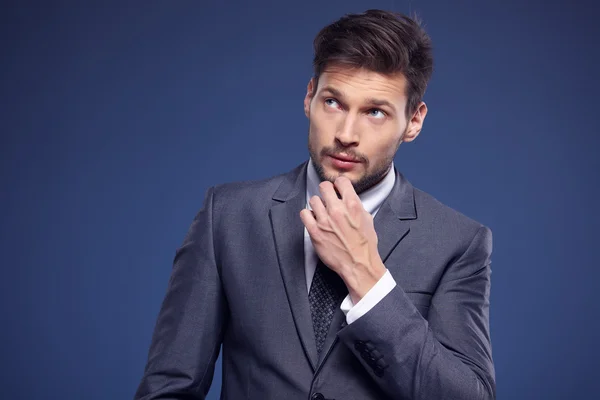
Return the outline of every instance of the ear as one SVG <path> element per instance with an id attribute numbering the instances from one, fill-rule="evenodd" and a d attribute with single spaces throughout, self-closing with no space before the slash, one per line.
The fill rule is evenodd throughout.
<path id="1" fill-rule="evenodd" d="M 310 107 L 311 101 L 314 95 L 315 83 L 314 77 L 313 76 L 308 83 L 307 87 L 307 91 L 304 100 L 304 110 L 306 117 L 310 117 Z"/>
<path id="2" fill-rule="evenodd" d="M 408 123 L 407 130 L 403 138 L 403 142 L 410 142 L 414 140 L 419 134 L 423 126 L 423 123 L 428 111 L 426 104 L 422 101 L 417 108 L 411 119 Z"/>

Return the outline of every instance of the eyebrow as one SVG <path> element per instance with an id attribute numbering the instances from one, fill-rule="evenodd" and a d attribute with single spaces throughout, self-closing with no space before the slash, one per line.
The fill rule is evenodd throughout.
<path id="1" fill-rule="evenodd" d="M 370 97 L 366 99 L 366 103 L 373 106 L 384 106 L 388 107 L 394 111 L 396 111 L 396 109 L 392 103 L 387 100 Z M 326 86 L 322 88 L 322 92 L 326 91 L 330 93 L 334 96 L 343 99 L 344 97 L 342 92 L 330 86 Z"/>

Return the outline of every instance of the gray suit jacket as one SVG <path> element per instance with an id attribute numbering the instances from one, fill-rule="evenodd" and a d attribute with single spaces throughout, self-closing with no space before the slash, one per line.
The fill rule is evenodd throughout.
<path id="1" fill-rule="evenodd" d="M 212 381 L 214 366 L 222 343 L 223 358 L 222 399 L 275 399 L 298 400 L 317 399 L 356 400 L 377 399 L 495 399 L 495 380 L 489 331 L 490 261 L 492 237 L 489 229 L 442 204 L 429 195 L 415 188 L 396 170 L 396 184 L 374 219 L 381 258 L 398 284 L 379 304 L 349 326 L 341 309 L 335 315 L 321 358 L 317 357 L 304 272 L 303 225 L 298 214 L 305 206 L 306 162 L 290 172 L 267 180 L 220 185 L 209 189 L 203 206 L 195 218 L 181 247 L 177 250 L 167 292 L 159 314 L 144 375 L 136 393 L 135 399 L 204 399 Z"/>

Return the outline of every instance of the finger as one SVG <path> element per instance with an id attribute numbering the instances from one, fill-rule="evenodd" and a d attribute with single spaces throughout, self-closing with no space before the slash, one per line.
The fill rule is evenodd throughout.
<path id="1" fill-rule="evenodd" d="M 317 225 L 317 222 L 311 210 L 306 209 L 302 209 L 300 213 L 300 217 L 310 236 L 313 237 L 315 233 L 315 231 L 319 229 Z"/>
<path id="2" fill-rule="evenodd" d="M 327 219 L 327 210 L 320 197 L 316 196 L 312 196 L 309 200 L 309 202 L 315 215 L 317 222 L 322 221 L 326 221 Z"/>
<path id="3" fill-rule="evenodd" d="M 330 181 L 324 181 L 319 184 L 319 188 L 321 195 L 323 201 L 326 208 L 329 209 L 334 207 L 340 203 L 341 201 L 336 194 L 334 186 Z"/>
<path id="4" fill-rule="evenodd" d="M 360 201 L 360 200 L 349 178 L 342 176 L 338 176 L 334 182 L 335 187 L 341 195 L 343 201 L 349 200 L 356 201 Z"/>
<path id="5" fill-rule="evenodd" d="M 350 214 L 356 217 L 360 213 L 365 211 L 361 201 L 358 195 L 357 195 L 351 182 L 348 178 L 342 176 L 337 178 L 334 183 L 337 188 L 342 195 L 342 200 Z"/>

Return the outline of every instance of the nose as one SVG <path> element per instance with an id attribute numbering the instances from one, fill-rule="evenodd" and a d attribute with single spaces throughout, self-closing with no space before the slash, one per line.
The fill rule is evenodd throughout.
<path id="1" fill-rule="evenodd" d="M 345 147 L 356 146 L 358 145 L 359 141 L 357 130 L 357 122 L 356 117 L 351 114 L 352 113 L 347 113 L 345 117 L 341 120 L 336 133 L 336 139 L 339 143 Z"/>

